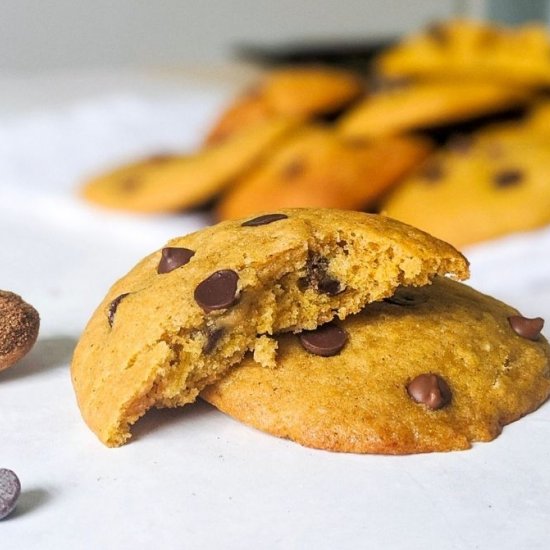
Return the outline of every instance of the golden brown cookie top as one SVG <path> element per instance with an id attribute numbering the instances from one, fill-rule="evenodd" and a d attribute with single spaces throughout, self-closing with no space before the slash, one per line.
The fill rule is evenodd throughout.
<path id="1" fill-rule="evenodd" d="M 20 296 L 12 292 L 0 290 L 0 371 L 9 367 L 25 355 L 35 343 L 38 334 L 40 321 L 38 312 L 29 304 L 24 301 Z"/>
<path id="2" fill-rule="evenodd" d="M 432 156 L 419 171 L 408 178 L 396 189 L 382 206 L 382 210 L 388 215 L 419 227 L 457 246 L 478 242 L 512 232 L 532 229 L 550 223 L 550 168 L 547 161 L 550 156 L 550 132 L 533 128 L 534 118 L 522 123 L 510 123 L 487 128 L 472 136 L 465 136 L 452 140 L 445 149 Z"/>
<path id="3" fill-rule="evenodd" d="M 465 449 L 474 441 L 486 441 L 498 436 L 503 425 L 515 420 L 539 406 L 550 393 L 550 347 L 541 333 L 542 319 L 527 320 L 514 309 L 459 283 L 437 277 L 433 285 L 414 289 L 404 288 L 385 301 L 370 304 L 360 313 L 312 332 L 278 337 L 277 366 L 267 370 L 248 357 L 217 383 L 206 388 L 201 396 L 237 419 L 261 430 L 317 448 L 345 452 L 400 454 Z"/>
<path id="4" fill-rule="evenodd" d="M 218 378 L 254 346 L 258 334 L 311 329 L 336 317 L 344 318 L 369 302 L 390 296 L 399 284 L 425 285 L 437 274 L 464 278 L 468 276 L 468 262 L 454 248 L 416 229 L 383 217 L 356 212 L 325 209 L 296 209 L 271 212 L 264 215 L 222 223 L 170 241 L 164 248 L 148 256 L 113 286 L 92 317 L 77 347 L 72 365 L 73 381 L 83 416 L 102 441 L 109 445 L 121 445 L 129 436 L 129 426 L 151 406 L 176 406 L 193 400 L 204 385 Z"/>
<path id="5" fill-rule="evenodd" d="M 455 19 L 430 26 L 422 32 L 406 38 L 401 43 L 382 54 L 378 61 L 379 70 L 384 74 L 392 76 L 483 78 L 491 80 L 528 86 L 547 86 L 550 82 L 550 41 L 547 29 L 542 25 L 531 24 L 513 28 L 494 25 L 479 21 Z"/>

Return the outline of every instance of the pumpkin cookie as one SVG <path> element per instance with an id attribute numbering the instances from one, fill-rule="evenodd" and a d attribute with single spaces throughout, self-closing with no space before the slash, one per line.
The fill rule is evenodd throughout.
<path id="1" fill-rule="evenodd" d="M 399 454 L 466 449 L 475 441 L 493 440 L 505 425 L 536 409 L 550 394 L 550 346 L 540 333 L 543 319 L 526 319 L 511 307 L 459 283 L 437 277 L 433 285 L 414 289 L 404 288 L 388 300 L 370 304 L 360 313 L 310 332 L 278 336 L 277 368 L 266 369 L 248 357 L 221 380 L 203 390 L 201 397 L 233 417 L 263 431 L 315 448 L 342 452 Z"/>
<path id="2" fill-rule="evenodd" d="M 390 196 L 382 206 L 383 213 L 419 227 L 457 246 L 462 246 L 513 232 L 533 229 L 550 223 L 550 133 L 534 130 L 529 121 L 525 124 L 510 124 L 487 129 L 471 137 L 464 137 L 450 142 L 446 149 L 432 157 L 418 173 L 405 180 Z"/>
<path id="3" fill-rule="evenodd" d="M 206 140 L 207 145 L 218 143 L 256 123 L 280 116 L 286 116 L 304 120 L 336 113 L 342 110 L 362 94 L 363 86 L 358 77 L 350 72 L 327 67 L 297 67 L 275 70 L 266 75 L 262 83 L 246 92 L 227 108 L 210 132 Z"/>
<path id="4" fill-rule="evenodd" d="M 276 143 L 295 128 L 295 123 L 286 118 L 274 118 L 249 127 L 237 136 L 217 146 L 213 146 L 194 155 L 185 156 L 167 155 L 157 156 L 123 167 L 94 179 L 87 183 L 82 190 L 83 197 L 92 203 L 106 207 L 129 211 L 151 213 L 176 211 L 197 206 L 213 198 L 239 176 L 250 168 Z"/>
<path id="5" fill-rule="evenodd" d="M 525 89 L 511 86 L 503 87 L 500 83 L 490 82 L 429 81 L 425 82 L 408 83 L 381 91 L 368 97 L 343 117 L 339 123 L 339 131 L 345 136 L 355 138 L 374 138 L 380 136 L 393 135 L 420 129 L 424 130 L 446 126 L 510 110 L 526 103 L 531 97 L 531 93 Z"/>
<path id="6" fill-rule="evenodd" d="M 382 74 L 392 77 L 464 78 L 469 80 L 479 78 L 507 84 L 534 87 L 545 87 L 550 85 L 550 40 L 547 29 L 542 25 L 530 24 L 514 28 L 491 25 L 483 22 L 458 19 L 433 25 L 422 32 L 404 39 L 402 43 L 390 49 L 378 59 L 378 69 Z"/>
<path id="7" fill-rule="evenodd" d="M 108 446 L 122 445 L 130 436 L 130 426 L 151 407 L 172 407 L 192 402 L 205 386 L 214 382 L 254 347 L 258 335 L 315 328 L 319 325 L 358 311 L 367 303 L 391 296 L 399 285 L 426 285 L 436 275 L 450 274 L 461 279 L 468 275 L 468 262 L 454 248 L 416 229 L 378 215 L 336 210 L 297 209 L 277 211 L 257 217 L 223 223 L 171 241 L 162 249 L 148 256 L 113 286 L 90 320 L 77 346 L 71 368 L 73 383 L 83 417 L 93 431 Z M 273 356 L 262 338 L 258 357 L 270 362 Z"/>
<path id="8" fill-rule="evenodd" d="M 240 179 L 222 198 L 217 209 L 219 219 L 231 219 L 246 216 L 272 208 L 301 207 L 320 207 L 350 209 L 363 209 L 369 207 L 386 191 L 421 163 L 427 156 L 431 149 L 430 143 L 422 138 L 394 137 L 374 142 L 346 139 L 325 128 L 307 127 L 286 141 L 270 156 L 248 175 Z"/>

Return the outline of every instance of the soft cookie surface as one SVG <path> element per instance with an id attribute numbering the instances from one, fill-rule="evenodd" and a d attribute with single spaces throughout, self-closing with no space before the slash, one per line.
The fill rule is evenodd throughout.
<path id="1" fill-rule="evenodd" d="M 249 357 L 217 383 L 203 390 L 202 397 L 233 417 L 261 430 L 311 447 L 344 452 L 401 454 L 470 448 L 473 441 L 487 441 L 496 437 L 504 426 L 538 407 L 550 393 L 550 346 L 540 334 L 542 319 L 527 320 L 512 308 L 459 283 L 438 277 L 431 286 L 401 290 L 388 300 L 367 305 L 362 312 L 334 325 L 324 325 L 325 334 L 308 333 L 278 336 L 277 367 L 269 369 L 260 366 Z"/>
<path id="2" fill-rule="evenodd" d="M 451 246 L 411 227 L 381 216 L 334 210 L 297 209 L 273 212 L 259 217 L 222 223 L 170 241 L 166 247 L 148 256 L 112 287 L 92 317 L 77 346 L 72 364 L 72 378 L 83 418 L 103 442 L 111 446 L 121 445 L 130 436 L 129 427 L 151 406 L 177 406 L 193 401 L 203 387 L 221 377 L 229 367 L 239 362 L 247 351 L 254 348 L 258 335 L 315 328 L 335 317 L 341 318 L 358 311 L 367 303 L 390 296 L 399 285 L 425 285 L 436 275 L 449 273 L 461 279 L 468 276 L 468 262 Z M 257 354 L 269 364 L 271 354 L 262 340 L 262 350 Z"/>

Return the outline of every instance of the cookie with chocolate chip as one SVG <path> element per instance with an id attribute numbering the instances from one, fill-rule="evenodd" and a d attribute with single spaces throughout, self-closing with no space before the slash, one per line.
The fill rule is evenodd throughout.
<path id="1" fill-rule="evenodd" d="M 24 301 L 20 296 L 12 292 L 0 290 L 0 371 L 8 368 L 14 364 L 27 354 L 34 344 L 37 338 L 39 330 L 40 320 L 38 312 L 29 304 Z"/>
<path id="2" fill-rule="evenodd" d="M 210 131 L 206 139 L 206 145 L 218 144 L 259 122 L 282 116 L 304 121 L 338 113 L 359 97 L 363 92 L 363 86 L 357 75 L 345 70 L 319 66 L 295 66 L 293 67 L 276 69 L 266 74 L 260 83 L 245 92 L 232 103 L 221 115 Z"/>
<path id="3" fill-rule="evenodd" d="M 440 79 L 457 78 L 468 80 L 489 79 L 504 86 L 517 85 L 536 88 L 550 86 L 550 38 L 547 28 L 542 24 L 528 24 L 514 27 L 510 27 L 472 20 L 455 19 L 431 25 L 420 32 L 406 38 L 400 43 L 383 53 L 377 61 L 378 70 L 388 78 L 431 78 Z"/>
<path id="4" fill-rule="evenodd" d="M 536 409 L 550 395 L 550 346 L 542 335 L 543 319 L 526 319 L 513 308 L 457 282 L 438 277 L 431 286 L 400 289 L 392 299 L 369 304 L 359 313 L 308 333 L 277 336 L 277 366 L 271 369 L 262 368 L 249 357 L 215 384 L 204 389 L 200 396 L 222 411 L 251 426 L 277 436 L 287 438 L 309 447 L 342 452 L 400 454 L 467 449 L 475 442 L 493 440 L 501 431 L 503 426 Z"/>
<path id="5" fill-rule="evenodd" d="M 529 119 L 525 122 L 510 123 L 487 128 L 469 137 L 451 141 L 445 149 L 435 154 L 418 172 L 407 178 L 391 194 L 381 206 L 385 214 L 421 228 L 459 247 L 464 245 L 498 237 L 509 233 L 534 229 L 550 223 L 550 133 L 534 127 L 534 123 Z"/>
<path id="6" fill-rule="evenodd" d="M 431 150 L 431 145 L 427 140 L 414 137 L 393 137 L 373 142 L 343 138 L 330 129 L 316 126 L 303 127 L 281 145 L 277 149 L 231 187 L 219 202 L 217 212 L 219 219 L 233 219 L 264 211 L 269 208 L 316 207 L 350 209 L 365 209 L 372 206 L 375 201 L 423 162 Z"/>
<path id="7" fill-rule="evenodd" d="M 240 220 L 225 222 L 170 241 L 164 248 L 148 256 L 113 286 L 92 317 L 77 346 L 71 367 L 73 384 L 84 419 L 101 440 L 109 446 L 122 445 L 130 436 L 130 426 L 151 407 L 173 407 L 192 402 L 205 386 L 214 382 L 258 345 L 256 357 L 268 366 L 273 363 L 276 350 L 262 335 L 315 329 L 335 318 L 342 319 L 359 310 L 367 303 L 391 296 L 398 285 L 426 285 L 435 276 L 447 273 L 462 279 L 468 275 L 468 261 L 452 247 L 411 227 L 380 216 L 348 211 L 313 209 L 276 210 Z M 324 345 L 314 340 L 309 345 L 322 349 Z"/>
<path id="8" fill-rule="evenodd" d="M 100 206 L 125 211 L 152 213 L 177 211 L 198 206 L 214 198 L 237 178 L 248 170 L 266 154 L 272 146 L 295 128 L 295 123 L 289 119 L 278 117 L 252 125 L 238 135 L 220 144 L 189 155 L 159 155 L 121 167 L 92 179 L 83 186 L 81 193 L 86 200 Z"/>
<path id="9" fill-rule="evenodd" d="M 461 81 L 435 80 L 433 81 L 410 82 L 398 87 L 380 91 L 367 97 L 342 117 L 338 125 L 341 134 L 350 138 L 375 139 L 384 136 L 398 135 L 415 130 L 428 130 L 448 127 L 453 124 L 463 123 L 509 111 L 524 105 L 532 98 L 532 93 L 525 89 L 512 86 L 502 86 L 499 82 L 485 81 Z"/>

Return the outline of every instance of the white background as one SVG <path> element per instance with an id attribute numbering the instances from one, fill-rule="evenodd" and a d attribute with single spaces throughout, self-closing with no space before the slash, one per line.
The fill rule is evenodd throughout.
<path id="1" fill-rule="evenodd" d="M 347 455 L 310 450 L 245 427 L 201 403 L 178 410 L 151 412 L 135 426 L 133 443 L 119 449 L 105 449 L 81 421 L 70 383 L 68 366 L 73 347 L 87 319 L 112 282 L 148 252 L 161 246 L 168 237 L 184 233 L 210 221 L 203 213 L 167 218 L 146 218 L 107 213 L 81 203 L 74 192 L 89 174 L 142 154 L 194 148 L 229 90 L 192 82 L 152 79 L 137 75 L 104 76 L 97 90 L 78 79 L 55 82 L 29 79 L 19 81 L 21 94 L 12 94 L 0 114 L 0 287 L 18 292 L 41 312 L 42 324 L 40 338 L 31 354 L 15 367 L 0 374 L 0 466 L 14 469 L 20 477 L 24 489 L 16 513 L 0 523 L 1 550 L 242 548 L 349 549 L 547 549 L 550 539 L 550 404 L 505 429 L 499 439 L 464 452 L 397 457 Z M 471 248 L 473 285 L 519 307 L 525 315 L 550 317 L 550 229 L 546 229 Z M 48 108 L 32 99 L 52 95 Z M 11 80 L 3 89 L 18 89 Z"/>

